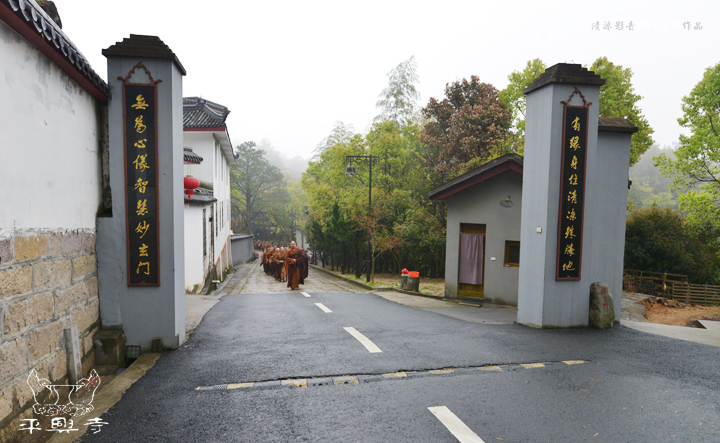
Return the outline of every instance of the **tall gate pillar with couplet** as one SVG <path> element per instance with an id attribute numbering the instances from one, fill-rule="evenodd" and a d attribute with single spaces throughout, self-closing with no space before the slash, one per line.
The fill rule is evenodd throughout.
<path id="1" fill-rule="evenodd" d="M 108 170 L 112 201 L 112 213 L 98 219 L 98 265 L 100 306 L 103 328 L 123 328 L 129 345 L 138 345 L 147 351 L 156 339 L 164 347 L 176 348 L 185 341 L 183 138 L 182 77 L 185 71 L 176 56 L 158 37 L 133 35 L 102 51 L 108 61 L 108 77 L 112 95 L 108 105 L 109 145 Z"/>
<path id="2" fill-rule="evenodd" d="M 620 318 L 622 273 L 629 160 L 631 126 L 618 137 L 599 136 L 599 106 L 600 86 L 606 82 L 600 76 L 576 64 L 558 64 L 549 68 L 524 90 L 527 99 L 523 193 L 518 304 L 518 322 L 535 327 L 571 327 L 588 325 L 590 284 L 598 281 L 608 283 L 615 299 L 616 320 Z"/>

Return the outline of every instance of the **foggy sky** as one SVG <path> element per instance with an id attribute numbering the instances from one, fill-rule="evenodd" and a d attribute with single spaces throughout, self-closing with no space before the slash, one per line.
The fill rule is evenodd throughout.
<path id="1" fill-rule="evenodd" d="M 688 1 L 657 4 L 649 9 L 647 2 L 618 1 L 594 2 L 481 2 L 476 0 L 435 2 L 372 0 L 357 2 L 319 1 L 208 1 L 126 0 L 111 3 L 86 0 L 55 0 L 63 23 L 63 30 L 103 78 L 108 78 L 101 50 L 133 34 L 158 35 L 176 54 L 186 69 L 183 96 L 200 96 L 229 107 L 228 126 L 233 145 L 266 139 L 288 159 L 299 155 L 307 159 L 337 121 L 352 125 L 360 132 L 365 132 L 379 111 L 375 106 L 380 91 L 387 86 L 387 72 L 414 54 L 418 67 L 421 107 L 432 97 L 441 98 L 446 83 L 476 75 L 502 90 L 508 83 L 507 76 L 514 70 L 521 70 L 529 59 L 541 58 L 548 66 L 565 61 L 589 65 L 597 58 L 606 55 L 611 62 L 633 70 L 634 92 L 644 97 L 639 105 L 655 132 L 653 139 L 662 146 L 674 143 L 680 132 L 681 100 L 701 79 L 705 69 L 720 62 L 720 54 L 713 47 L 720 39 L 717 22 L 719 2 Z M 612 30 L 601 29 L 610 21 Z M 591 29 L 599 21 L 600 31 Z M 627 29 L 632 20 L 635 29 Z M 691 29 L 682 29 L 687 21 Z"/>

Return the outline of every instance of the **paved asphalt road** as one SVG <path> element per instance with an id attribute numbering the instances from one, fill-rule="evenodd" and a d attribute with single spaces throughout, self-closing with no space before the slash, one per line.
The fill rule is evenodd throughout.
<path id="1" fill-rule="evenodd" d="M 107 423 L 99 433 L 84 435 L 82 442 L 501 442 L 720 442 L 720 348 L 660 337 L 617 326 L 610 331 L 586 330 L 537 330 L 518 325 L 490 325 L 471 322 L 398 304 L 370 293 L 310 293 L 310 298 L 297 291 L 268 294 L 227 295 L 207 313 L 187 343 L 179 350 L 164 354 L 103 418 Z M 344 328 L 354 328 L 383 352 L 371 352 Z M 352 376 L 348 385 L 318 378 Z M 568 364 L 563 361 L 585 361 L 581 364 Z"/>

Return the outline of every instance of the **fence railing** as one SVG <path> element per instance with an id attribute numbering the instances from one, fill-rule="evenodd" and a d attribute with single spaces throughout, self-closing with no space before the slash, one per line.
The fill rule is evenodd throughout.
<path id="1" fill-rule="evenodd" d="M 672 284 L 677 283 L 687 283 L 687 275 L 664 273 L 647 271 L 625 270 L 623 277 L 623 289 L 628 291 L 641 293 L 649 295 L 653 295 L 667 297 L 670 293 L 672 289 Z"/>
<path id="2" fill-rule="evenodd" d="M 648 271 L 624 270 L 624 274 L 636 277 L 658 281 L 667 282 L 688 282 L 688 276 L 680 274 L 665 273 Z"/>
<path id="3" fill-rule="evenodd" d="M 682 282 L 674 282 L 672 286 L 672 291 L 671 298 L 675 300 L 684 302 L 689 304 L 704 305 L 720 305 L 720 286 L 710 285 L 691 284 Z"/>

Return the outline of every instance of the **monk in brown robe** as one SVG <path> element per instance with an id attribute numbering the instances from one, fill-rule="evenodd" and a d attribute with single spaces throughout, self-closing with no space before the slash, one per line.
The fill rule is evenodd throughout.
<path id="1" fill-rule="evenodd" d="M 276 281 L 281 281 L 281 270 L 284 265 L 284 253 L 282 252 L 282 248 L 276 248 L 275 252 L 272 257 L 273 269 L 273 275 Z"/>
<path id="2" fill-rule="evenodd" d="M 304 251 L 298 248 L 294 240 L 292 241 L 290 247 L 285 256 L 285 260 L 288 265 L 287 287 L 291 288 L 291 290 L 297 289 L 300 284 L 304 284 L 304 279 L 307 274 L 308 262 L 308 258 Z"/>
<path id="3" fill-rule="evenodd" d="M 287 250 L 285 247 L 281 247 L 280 257 L 279 261 L 280 267 L 280 282 L 286 282 L 287 280 L 287 268 L 288 264 L 286 262 L 285 257 Z"/>
<path id="4" fill-rule="evenodd" d="M 266 260 L 268 266 L 268 270 L 267 274 L 271 276 L 274 276 L 274 271 L 275 265 L 273 262 L 273 257 L 276 252 L 274 247 L 270 246 L 268 250 L 268 252 Z"/>

